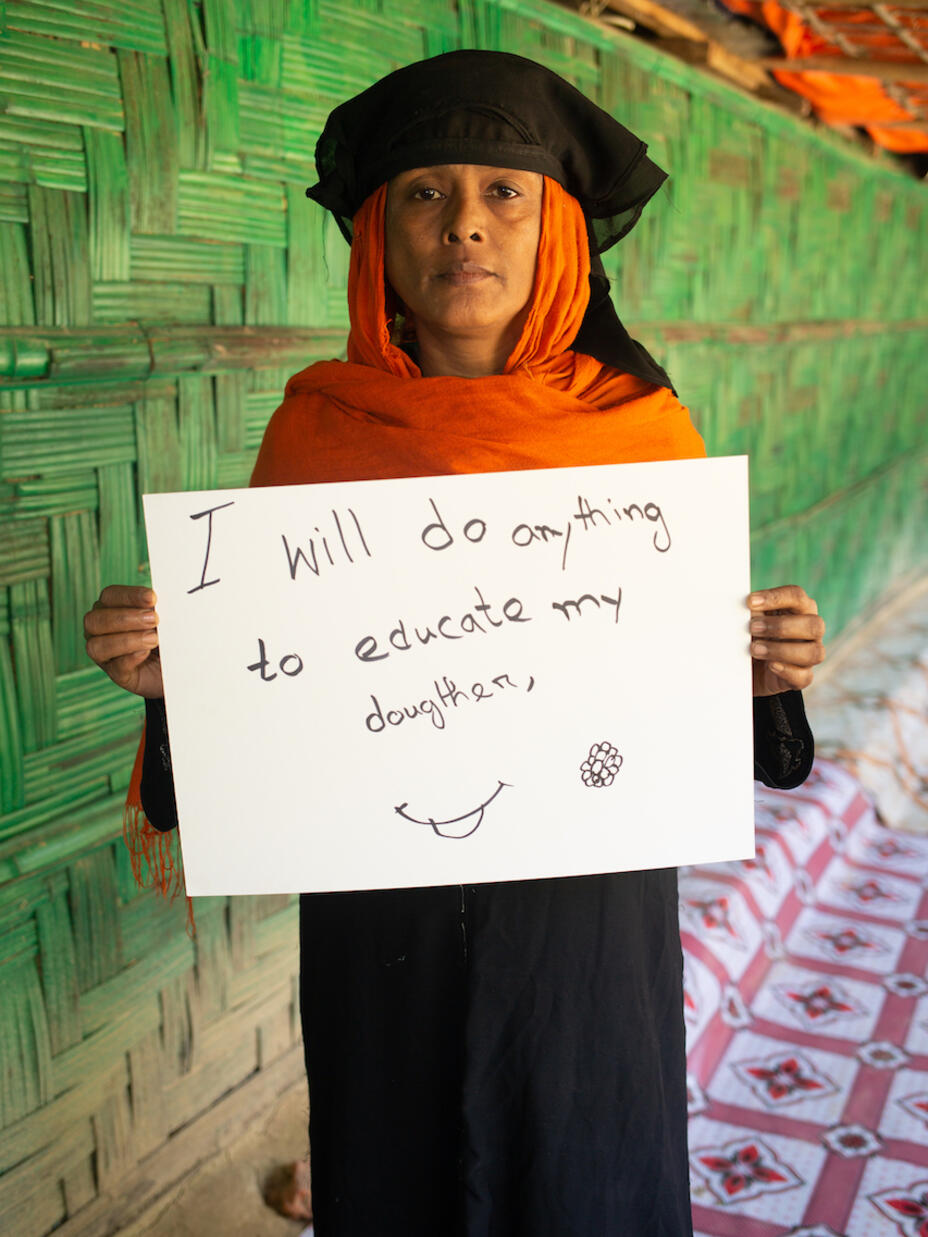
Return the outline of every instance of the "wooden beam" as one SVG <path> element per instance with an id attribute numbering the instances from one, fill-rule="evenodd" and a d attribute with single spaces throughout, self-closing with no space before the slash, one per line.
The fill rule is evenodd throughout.
<path id="1" fill-rule="evenodd" d="M 700 27 L 688 19 L 652 0 L 606 0 L 603 10 L 615 11 L 634 20 L 637 24 L 642 25 L 664 38 L 671 39 L 675 38 L 684 39 L 703 44 L 708 42 L 708 37 Z M 578 6 L 582 13 L 589 7 L 581 2 Z"/>
<path id="2" fill-rule="evenodd" d="M 767 101 L 783 103 L 789 110 L 794 110 L 777 92 L 787 95 L 792 92 L 783 91 L 770 78 L 763 66 L 735 54 L 710 37 L 695 23 L 658 3 L 654 0 L 606 0 L 602 6 L 597 5 L 601 15 L 608 11 L 617 12 L 659 35 L 657 46 L 690 63 L 700 64 L 753 93 L 762 92 Z M 582 13 L 590 11 L 588 0 L 574 0 Z"/>
<path id="3" fill-rule="evenodd" d="M 843 57 L 821 56 L 790 59 L 777 57 L 763 57 L 753 62 L 771 71 L 796 72 L 823 72 L 840 75 L 866 76 L 888 81 L 907 81 L 917 83 L 928 83 L 928 63 L 903 63 L 896 61 L 860 60 Z"/>
<path id="4" fill-rule="evenodd" d="M 655 45 L 689 63 L 701 65 L 711 69 L 723 76 L 740 84 L 753 91 L 759 91 L 770 84 L 770 78 L 766 70 L 754 63 L 738 56 L 712 40 L 697 41 L 680 37 L 658 38 Z"/>
<path id="5" fill-rule="evenodd" d="M 892 9 L 899 9 L 928 11 L 928 0 L 873 0 L 869 3 L 865 0 L 812 0 L 808 7 L 826 9 L 849 9 L 860 10 L 868 8 L 874 8 L 877 3 L 885 3 L 885 7 Z M 784 6 L 794 10 L 795 6 L 789 0 L 785 0 Z"/>
<path id="6" fill-rule="evenodd" d="M 735 81 L 755 92 L 764 92 L 766 99 L 775 97 L 768 91 L 771 85 L 778 89 L 777 85 L 764 70 L 750 61 L 733 53 L 717 42 L 709 41 L 706 66 L 730 80 Z"/>

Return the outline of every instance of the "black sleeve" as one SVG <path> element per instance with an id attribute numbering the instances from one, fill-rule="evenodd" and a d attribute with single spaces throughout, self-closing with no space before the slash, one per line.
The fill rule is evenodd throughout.
<path id="1" fill-rule="evenodd" d="M 143 811 L 151 825 L 160 831 L 165 832 L 177 827 L 177 818 L 165 708 L 163 699 L 146 699 L 146 737 L 143 760 L 140 794 Z"/>
<path id="2" fill-rule="evenodd" d="M 769 696 L 753 697 L 754 746 L 754 777 L 768 786 L 783 789 L 791 789 L 801 784 L 808 777 L 814 758 L 814 741 L 806 716 L 801 692 L 794 690 Z"/>

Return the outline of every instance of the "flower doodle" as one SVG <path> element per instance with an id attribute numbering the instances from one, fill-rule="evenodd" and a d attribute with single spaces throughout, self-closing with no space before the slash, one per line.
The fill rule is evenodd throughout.
<path id="1" fill-rule="evenodd" d="M 581 766 L 581 775 L 584 785 L 597 788 L 606 787 L 612 784 L 621 767 L 623 759 L 615 747 L 605 741 L 593 745 Z"/>

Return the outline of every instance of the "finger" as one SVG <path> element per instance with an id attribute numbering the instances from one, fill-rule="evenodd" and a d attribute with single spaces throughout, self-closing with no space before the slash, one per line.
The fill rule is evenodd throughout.
<path id="1" fill-rule="evenodd" d="M 118 585 L 109 585 L 103 589 L 95 606 L 138 608 L 145 609 L 155 607 L 157 600 L 157 596 L 152 588 L 140 586 Z"/>
<path id="2" fill-rule="evenodd" d="M 145 649 L 134 653 L 126 654 L 107 663 L 102 667 L 113 681 L 120 686 L 125 686 L 132 682 L 139 666 L 150 655 L 150 650 Z"/>
<path id="3" fill-rule="evenodd" d="M 159 620 L 157 613 L 154 609 L 96 607 L 84 615 L 84 630 L 85 638 L 93 636 L 152 628 L 158 624 Z"/>
<path id="4" fill-rule="evenodd" d="M 771 589 L 754 591 L 748 599 L 748 605 L 753 610 L 765 611 L 769 610 L 786 609 L 801 613 L 818 614 L 818 608 L 814 600 L 809 597 L 800 585 L 786 585 Z"/>
<path id="5" fill-rule="evenodd" d="M 93 636 L 86 641 L 86 650 L 91 659 L 99 665 L 104 666 L 112 661 L 125 655 L 148 654 L 158 645 L 158 633 L 153 631 Z M 143 660 L 141 656 L 137 660 Z"/>
<path id="6" fill-rule="evenodd" d="M 798 666 L 775 664 L 771 667 L 778 678 L 787 683 L 792 688 L 800 691 L 810 686 L 813 680 L 813 671 L 809 668 Z"/>
<path id="7" fill-rule="evenodd" d="M 767 662 L 775 673 L 781 673 L 779 667 L 807 667 L 820 664 L 825 659 L 825 650 L 821 644 L 807 641 L 788 642 L 770 641 L 753 641 L 751 647 L 751 654 L 755 659 Z"/>
<path id="8" fill-rule="evenodd" d="M 764 615 L 756 614 L 751 617 L 749 628 L 752 635 L 764 635 L 771 640 L 802 640 L 821 641 L 825 632 L 825 621 L 815 614 Z"/>

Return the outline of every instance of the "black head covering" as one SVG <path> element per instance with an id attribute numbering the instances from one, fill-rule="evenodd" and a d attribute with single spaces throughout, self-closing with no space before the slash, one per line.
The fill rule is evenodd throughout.
<path id="1" fill-rule="evenodd" d="M 591 299 L 573 347 L 607 364 L 672 390 L 667 374 L 641 345 L 632 340 L 616 315 L 599 255 L 628 233 L 668 174 L 646 157 L 646 144 L 558 75 L 526 58 L 504 52 L 464 50 L 446 53 L 396 70 L 332 111 L 316 146 L 316 165 L 320 179 L 305 194 L 333 213 L 346 239 L 351 240 L 351 219 L 371 192 L 402 171 L 448 163 L 468 163 L 540 172 L 557 181 L 579 201 L 586 217 L 591 249 Z"/>

